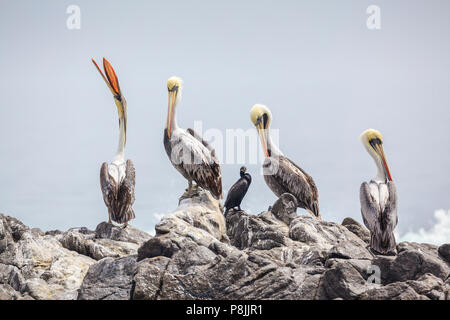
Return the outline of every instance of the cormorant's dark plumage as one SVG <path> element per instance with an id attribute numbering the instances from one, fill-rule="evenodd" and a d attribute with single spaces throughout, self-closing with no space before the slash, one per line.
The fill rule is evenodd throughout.
<path id="1" fill-rule="evenodd" d="M 241 166 L 240 173 L 241 178 L 231 187 L 229 191 L 224 205 L 225 209 L 225 216 L 229 209 L 237 207 L 241 211 L 240 205 L 251 183 L 251 175 L 248 173 L 246 173 L 246 168 Z"/>

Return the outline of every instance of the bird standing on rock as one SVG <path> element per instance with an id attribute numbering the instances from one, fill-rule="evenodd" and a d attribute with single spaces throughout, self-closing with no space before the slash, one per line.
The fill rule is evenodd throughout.
<path id="1" fill-rule="evenodd" d="M 296 199 L 298 207 L 305 209 L 313 216 L 319 219 L 321 218 L 319 211 L 318 195 L 318 191 L 314 181 L 306 172 L 292 161 L 283 155 L 276 145 L 272 142 L 269 130 L 272 115 L 269 109 L 265 105 L 255 104 L 250 111 L 250 117 L 257 130 L 260 137 L 265 156 L 263 166 L 264 180 L 274 194 L 278 197 L 285 193 L 291 193 Z"/>
<path id="2" fill-rule="evenodd" d="M 240 168 L 240 179 L 231 187 L 229 191 L 224 205 L 225 209 L 224 214 L 226 216 L 229 209 L 233 208 L 238 207 L 238 210 L 241 210 L 240 205 L 247 192 L 252 180 L 250 173 L 246 173 L 246 167 L 244 166 Z"/>
<path id="3" fill-rule="evenodd" d="M 101 70 L 93 58 L 92 61 L 110 90 L 112 92 L 119 116 L 119 131 L 120 129 L 118 148 L 115 156 L 109 165 L 105 162 L 102 164 L 100 172 L 100 181 L 104 202 L 108 209 L 108 222 L 113 221 L 120 224 L 125 228 L 130 220 L 136 218 L 132 206 L 135 200 L 135 169 L 132 161 L 128 159 L 125 163 L 124 156 L 124 151 L 126 143 L 127 115 L 127 108 L 126 101 L 120 89 L 119 82 L 114 70 L 109 62 L 103 57 L 103 66 L 105 75 Z"/>
<path id="4" fill-rule="evenodd" d="M 177 77 L 170 77 L 167 82 L 167 87 L 169 96 L 168 111 L 163 139 L 166 152 L 172 164 L 188 181 L 188 197 L 192 196 L 193 192 L 193 187 L 192 182 L 195 181 L 198 186 L 209 191 L 217 199 L 222 199 L 223 195 L 222 188 L 222 179 L 220 166 L 214 150 L 211 145 L 200 137 L 200 135 L 190 128 L 186 130 L 178 127 L 176 115 L 177 106 L 181 98 L 183 83 L 182 79 Z"/>
<path id="5" fill-rule="evenodd" d="M 383 138 L 379 131 L 372 129 L 368 129 L 363 132 L 360 137 L 365 148 L 374 160 L 378 170 L 376 177 L 372 179 L 369 183 L 363 182 L 360 189 L 360 195 L 361 211 L 364 223 L 371 233 L 370 247 L 374 250 L 382 254 L 389 254 L 395 252 L 396 243 L 393 231 L 396 226 L 398 221 L 397 210 L 397 192 L 388 166 L 383 148 Z"/>

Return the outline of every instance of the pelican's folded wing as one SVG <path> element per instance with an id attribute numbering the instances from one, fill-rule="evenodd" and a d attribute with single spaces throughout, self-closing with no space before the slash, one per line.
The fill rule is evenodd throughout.
<path id="1" fill-rule="evenodd" d="M 319 216 L 319 209 L 318 198 L 319 196 L 317 187 L 312 177 L 307 173 L 299 166 L 294 162 L 286 158 L 288 160 L 299 170 L 302 172 L 307 181 L 310 186 L 310 190 L 312 202 L 311 201 L 310 210 L 317 216 Z"/>
<path id="2" fill-rule="evenodd" d="M 203 154 L 206 162 L 185 167 L 190 167 L 190 171 L 195 180 L 201 187 L 206 188 L 211 191 L 216 198 L 221 199 L 223 196 L 221 171 L 219 161 L 215 154 L 215 150 L 213 148 L 209 143 L 202 139 L 202 137 L 196 133 L 193 129 L 189 128 L 187 132 L 209 150 L 210 155 Z"/>
<path id="3" fill-rule="evenodd" d="M 131 206 L 134 203 L 135 199 L 135 168 L 133 163 L 131 160 L 127 160 L 126 165 L 125 177 L 120 186 L 119 191 L 121 200 L 125 200 L 127 201 L 123 201 Z"/>
<path id="4" fill-rule="evenodd" d="M 118 223 L 124 223 L 136 217 L 135 216 L 132 206 L 135 200 L 135 170 L 133 162 L 127 159 L 126 166 L 125 176 L 119 188 L 118 197 L 119 203 L 120 209 L 119 207 Z"/>
<path id="5" fill-rule="evenodd" d="M 101 167 L 100 172 L 100 183 L 104 201 L 106 206 L 110 209 L 112 208 L 114 200 L 116 196 L 117 185 L 115 181 L 109 174 L 108 167 L 108 163 L 104 162 Z"/>
<path id="6" fill-rule="evenodd" d="M 397 209 L 397 199 L 398 199 L 395 185 L 393 181 L 388 181 L 387 183 L 389 195 L 389 198 L 385 208 L 385 211 L 386 215 L 389 219 L 389 225 L 392 226 L 392 231 L 396 226 L 398 222 Z"/>
<path id="7" fill-rule="evenodd" d="M 214 148 L 197 133 L 191 128 L 189 128 L 188 127 L 187 132 L 203 144 L 211 153 L 212 158 L 217 162 L 219 162 L 218 161 L 216 157 Z"/>
<path id="8" fill-rule="evenodd" d="M 310 176 L 294 162 L 284 156 L 280 156 L 278 160 L 278 169 L 274 175 L 273 173 L 273 178 L 281 185 L 286 187 L 288 191 L 294 195 L 301 206 L 310 211 L 317 217 L 320 216 L 318 202 L 318 190 L 311 176 Z"/>
<path id="9" fill-rule="evenodd" d="M 363 182 L 360 188 L 360 194 L 361 212 L 364 224 L 372 233 L 380 233 L 380 226 L 378 220 L 379 216 L 378 207 L 375 202 L 370 192 L 369 186 L 367 182 Z"/>

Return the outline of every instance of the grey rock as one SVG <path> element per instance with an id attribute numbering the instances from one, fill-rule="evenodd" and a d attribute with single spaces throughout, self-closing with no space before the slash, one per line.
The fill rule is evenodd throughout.
<path id="1" fill-rule="evenodd" d="M 257 216 L 251 216 L 242 211 L 230 211 L 227 216 L 227 220 L 228 236 L 232 245 L 240 249 L 251 248 L 263 250 L 267 250 L 276 247 L 280 247 L 285 245 L 285 241 L 287 228 L 284 225 L 285 231 L 283 234 L 283 228 L 279 228 L 281 221 L 274 220 L 274 217 L 269 218 L 270 212 Z M 261 217 L 265 214 L 265 219 Z"/>
<path id="2" fill-rule="evenodd" d="M 94 234 L 86 235 L 70 230 L 62 235 L 59 239 L 60 242 L 64 248 L 74 251 L 82 255 L 88 256 L 96 260 L 100 260 L 106 257 L 118 257 L 125 256 L 136 253 L 138 247 L 136 244 L 109 242 L 95 241 Z"/>
<path id="3" fill-rule="evenodd" d="M 15 299 L 37 299 L 41 300 L 62 299 L 66 300 L 77 299 L 79 291 L 89 267 L 95 263 L 95 259 L 100 259 L 111 256 L 118 259 L 124 256 L 128 259 L 133 257 L 141 243 L 151 238 L 151 236 L 141 231 L 131 227 L 127 230 L 117 232 L 111 231 L 109 237 L 104 233 L 98 237 L 95 231 L 90 230 L 84 227 L 71 229 L 65 232 L 54 231 L 45 233 L 38 229 L 30 229 L 18 220 L 14 218 L 0 214 L 0 294 L 2 298 Z"/>
<path id="4" fill-rule="evenodd" d="M 450 262 L 450 243 L 447 243 L 442 245 L 438 248 L 438 252 L 439 254 L 445 261 Z"/>
<path id="5" fill-rule="evenodd" d="M 33 228 L 30 230 L 33 235 L 38 236 L 43 236 L 46 234 L 39 228 Z"/>
<path id="6" fill-rule="evenodd" d="M 170 260 L 169 258 L 162 256 L 154 258 L 146 259 L 138 263 L 136 273 L 134 277 L 135 285 L 133 296 L 133 299 L 138 300 L 144 299 L 145 300 L 154 300 L 158 299 L 162 287 L 163 279 L 168 264 Z"/>
<path id="7" fill-rule="evenodd" d="M 96 239 L 108 239 L 116 241 L 134 243 L 140 245 L 151 238 L 149 234 L 138 229 L 133 227 L 134 226 L 128 225 L 125 229 L 106 222 L 102 222 L 96 227 L 95 234 Z"/>
<path id="8" fill-rule="evenodd" d="M 159 256 L 168 257 L 170 258 L 176 252 L 181 248 L 177 243 L 168 238 L 160 237 L 156 237 L 151 239 L 142 245 L 138 250 L 138 261 L 142 260 L 146 258 L 151 258 Z"/>
<path id="9" fill-rule="evenodd" d="M 3 284 L 8 285 L 15 290 L 21 292 L 24 290 L 25 286 L 25 280 L 21 273 L 20 269 L 12 265 L 10 265 L 0 264 L 0 283 Z"/>
<path id="10" fill-rule="evenodd" d="M 352 258 L 357 259 L 372 259 L 373 255 L 368 250 L 366 243 L 345 227 L 336 223 L 320 221 L 310 216 L 300 216 L 293 220 L 289 227 L 289 236 L 293 239 L 307 245 L 327 251 L 330 258 L 341 258 L 348 259 Z"/>
<path id="11" fill-rule="evenodd" d="M 100 260 L 106 257 L 122 257 L 136 254 L 140 245 L 151 238 L 150 235 L 129 225 L 124 229 L 102 221 L 97 227 L 94 232 L 86 228 L 72 228 L 62 234 L 57 236 L 63 247 L 77 252 L 83 255 L 88 256 L 96 260 Z"/>
<path id="12" fill-rule="evenodd" d="M 12 288 L 12 287 L 7 284 L 0 284 L 0 300 L 16 300 L 20 298 L 21 296 L 20 292 L 18 292 Z"/>
<path id="13" fill-rule="evenodd" d="M 397 247 L 399 254 L 391 257 L 383 256 L 376 256 L 374 260 L 374 264 L 379 266 L 381 270 L 382 281 L 386 284 L 394 282 L 403 282 L 409 280 L 416 280 L 428 273 L 445 281 L 448 277 L 450 273 L 450 265 L 439 256 L 436 246 L 425 244 L 421 244 L 406 242 L 402 242 Z"/>
<path id="14" fill-rule="evenodd" d="M 46 231 L 45 234 L 46 235 L 54 236 L 57 235 L 63 234 L 63 231 L 59 230 L 48 230 L 50 231 Z"/>
<path id="15" fill-rule="evenodd" d="M 322 290 L 328 299 L 342 298 L 343 299 L 356 299 L 365 291 L 369 288 L 368 283 L 361 275 L 361 273 L 350 263 L 346 260 L 334 259 L 329 261 L 326 266 L 328 269 L 324 274 L 321 283 Z"/>
<path id="16" fill-rule="evenodd" d="M 398 243 L 396 256 L 378 255 L 368 249 L 368 231 L 353 219 L 347 217 L 342 224 L 317 220 L 309 215 L 297 215 L 290 204 L 289 195 L 282 196 L 269 210 L 256 215 L 250 215 L 243 211 L 230 210 L 225 221 L 220 203 L 206 192 L 196 187 L 193 197 L 183 194 L 176 210 L 166 215 L 155 227 L 155 237 L 130 226 L 125 229 L 103 222 L 94 231 L 83 227 L 70 229 L 64 232 L 54 231 L 45 233 L 29 228 L 16 219 L 0 214 L 0 299 L 96 299 L 100 300 L 155 299 L 332 299 L 400 299 L 441 300 L 450 298 L 450 266 L 447 255 L 448 247 L 406 242 Z"/>
<path id="17" fill-rule="evenodd" d="M 366 243 L 369 244 L 370 242 L 370 234 L 369 230 L 368 230 L 358 222 L 352 218 L 348 217 L 343 220 L 342 225 L 344 226 L 350 231 L 356 235 Z"/>
<path id="18" fill-rule="evenodd" d="M 6 240 L 6 245 L 0 254 L 0 283 L 11 287 L 21 295 L 20 299 L 27 299 L 31 297 L 37 299 L 72 299 L 76 297 L 76 293 L 88 268 L 95 261 L 88 257 L 79 255 L 63 248 L 58 240 L 54 237 L 46 235 L 38 230 L 29 228 L 16 219 L 8 216 L 0 215 L 0 219 L 2 226 L 3 240 Z"/>
<path id="19" fill-rule="evenodd" d="M 92 265 L 91 266 L 88 271 L 79 290 L 78 300 L 122 300 L 130 299 L 133 285 L 133 279 L 136 269 L 136 256 L 130 256 L 117 259 L 109 257 L 103 259 Z"/>
<path id="20" fill-rule="evenodd" d="M 191 198 L 187 198 L 185 193 L 180 199 L 178 208 L 173 212 L 165 216 L 155 227 L 156 235 L 160 235 L 169 233 L 175 230 L 178 235 L 185 235 L 185 232 L 192 230 L 203 230 L 203 235 L 210 235 L 215 238 L 221 240 L 227 232 L 226 229 L 225 221 L 220 203 L 211 196 L 209 192 L 196 192 L 197 195 Z"/>
<path id="21" fill-rule="evenodd" d="M 443 289 L 445 296 L 445 300 L 450 300 L 450 278 L 449 278 L 445 281 L 444 285 L 444 289 Z"/>
<path id="22" fill-rule="evenodd" d="M 197 227 L 196 219 L 199 201 L 193 197 L 191 205 L 182 205 L 172 214 L 166 216 L 156 228 L 157 235 L 139 248 L 138 270 L 134 278 L 135 286 L 133 298 L 138 299 L 442 299 L 447 297 L 448 285 L 443 281 L 448 274 L 446 261 L 438 257 L 437 248 L 430 245 L 399 243 L 399 256 L 379 256 L 368 251 L 368 230 L 347 218 L 342 225 L 318 220 L 308 216 L 278 216 L 280 203 L 273 206 L 271 211 L 255 215 L 249 215 L 243 211 L 230 210 L 226 218 L 227 233 L 230 243 L 223 242 L 221 233 L 218 229 L 221 219 L 215 224 L 209 222 L 219 217 L 219 210 L 215 216 L 211 210 L 201 218 L 209 223 L 209 227 Z M 377 266 L 381 272 L 379 282 L 372 275 Z M 206 201 L 216 201 L 203 198 L 204 207 L 212 208 Z"/>
<path id="23" fill-rule="evenodd" d="M 433 275 L 428 273 L 423 275 L 416 280 L 409 280 L 405 283 L 410 286 L 416 293 L 427 296 L 429 299 L 436 300 L 445 300 L 444 282 L 440 279 Z"/>
<path id="24" fill-rule="evenodd" d="M 417 293 L 409 286 L 405 283 L 401 282 L 396 282 L 384 286 L 380 286 L 376 288 L 370 289 L 366 291 L 361 295 L 360 299 L 363 300 L 429 300 L 426 296 L 420 295 Z"/>
<path id="25" fill-rule="evenodd" d="M 297 200 L 292 194 L 288 193 L 283 193 L 279 199 L 275 202 L 270 211 L 280 220 L 284 222 L 289 225 L 293 219 L 297 216 L 296 212 L 297 208 Z"/>
<path id="26" fill-rule="evenodd" d="M 22 239 L 23 235 L 31 231 L 30 230 L 30 229 L 17 219 L 9 216 L 3 216 L 2 214 L 3 225 L 7 232 L 11 235 L 13 240 L 17 242 L 18 241 Z M 5 227 L 6 224 L 6 229 Z"/>

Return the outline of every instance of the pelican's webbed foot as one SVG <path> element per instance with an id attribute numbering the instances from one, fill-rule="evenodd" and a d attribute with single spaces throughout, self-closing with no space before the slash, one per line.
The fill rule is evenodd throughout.
<path id="1" fill-rule="evenodd" d="M 188 198 L 192 198 L 194 196 L 198 194 L 201 189 L 198 185 L 199 184 L 193 184 L 193 181 L 189 181 L 189 184 L 187 190 L 186 188 L 186 192 L 187 194 L 183 197 Z"/>

